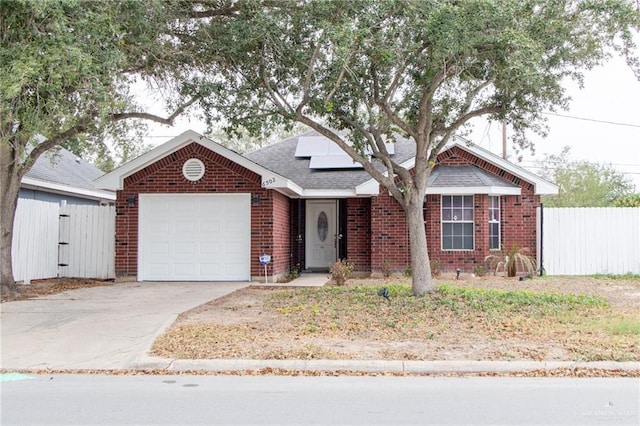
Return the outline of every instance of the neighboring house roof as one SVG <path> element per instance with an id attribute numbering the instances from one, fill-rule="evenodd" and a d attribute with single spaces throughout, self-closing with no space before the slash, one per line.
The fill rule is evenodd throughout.
<path id="1" fill-rule="evenodd" d="M 53 151 L 46 152 L 39 157 L 21 181 L 21 188 L 31 189 L 83 198 L 112 201 L 116 199 L 115 193 L 97 189 L 94 183 L 95 179 L 103 175 L 103 171 L 83 160 L 63 147 Z"/>

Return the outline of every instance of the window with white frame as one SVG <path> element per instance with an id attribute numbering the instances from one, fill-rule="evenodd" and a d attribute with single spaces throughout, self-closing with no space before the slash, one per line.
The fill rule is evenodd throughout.
<path id="1" fill-rule="evenodd" d="M 474 218 L 473 195 L 456 196 L 443 194 L 441 208 L 442 234 L 442 250 L 473 250 L 474 246 Z"/>
<path id="2" fill-rule="evenodd" d="M 490 250 L 498 250 L 501 248 L 500 231 L 500 196 L 489 196 L 489 228 Z"/>

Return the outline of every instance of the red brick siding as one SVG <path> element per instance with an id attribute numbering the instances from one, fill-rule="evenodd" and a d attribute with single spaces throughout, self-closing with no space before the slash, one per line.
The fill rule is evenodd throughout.
<path id="1" fill-rule="evenodd" d="M 535 256 L 536 246 L 536 207 L 540 205 L 540 196 L 535 195 L 533 185 L 459 148 L 456 147 L 441 154 L 438 158 L 438 164 L 447 165 L 463 165 L 472 164 L 484 170 L 499 176 L 521 187 L 522 196 L 502 196 L 500 201 L 501 207 L 501 243 L 508 248 L 515 246 L 522 248 L 526 246 Z M 478 194 L 474 196 L 474 250 L 465 251 L 441 250 L 441 195 L 426 195 L 425 222 L 429 258 L 438 260 L 446 271 L 454 271 L 457 267 L 466 272 L 472 272 L 475 264 L 484 264 L 485 257 L 490 254 L 488 217 L 489 199 L 487 195 Z M 390 262 L 395 270 L 399 271 L 410 264 L 410 254 L 404 212 L 398 203 L 381 188 L 381 195 L 372 199 L 371 271 L 375 273 L 380 272 L 385 260 Z"/>
<path id="2" fill-rule="evenodd" d="M 251 272 L 253 276 L 262 274 L 257 254 L 271 251 L 273 245 L 273 234 L 274 222 L 272 204 L 272 192 L 262 188 L 260 176 L 198 144 L 192 143 L 165 157 L 124 179 L 123 190 L 117 191 L 116 210 L 116 275 L 137 275 L 138 225 L 138 209 L 139 203 L 138 194 L 143 193 L 246 193 L 257 194 L 260 198 L 258 205 L 251 205 Z M 182 166 L 188 158 L 199 158 L 205 165 L 205 175 L 196 182 L 187 181 L 182 174 Z M 134 207 L 128 207 L 127 198 L 134 195 L 136 201 Z"/>
<path id="3" fill-rule="evenodd" d="M 354 264 L 354 270 L 358 272 L 371 272 L 371 266 L 371 198 L 355 198 L 346 200 L 347 230 L 346 228 L 347 246 L 347 257 L 348 261 Z"/>
<path id="4" fill-rule="evenodd" d="M 383 270 L 383 265 L 387 262 L 397 271 L 403 271 L 410 263 L 410 256 L 408 234 L 406 224 L 406 216 L 400 204 L 394 199 L 382 188 L 381 195 L 371 198 L 371 269 L 372 273 L 377 274 Z"/>
<path id="5" fill-rule="evenodd" d="M 291 227 L 290 220 L 291 216 L 290 211 L 290 207 L 291 200 L 283 194 L 273 191 L 271 193 L 273 200 L 273 227 L 272 232 L 273 248 L 271 252 L 273 257 L 272 270 L 272 274 L 278 275 L 288 273 L 290 268 L 292 252 L 289 232 Z"/>

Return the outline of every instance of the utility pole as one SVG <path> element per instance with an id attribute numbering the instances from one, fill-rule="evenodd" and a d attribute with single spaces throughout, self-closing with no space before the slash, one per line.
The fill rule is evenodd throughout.
<path id="1" fill-rule="evenodd" d="M 503 159 L 507 160 L 507 134 L 506 123 L 503 119 L 502 124 L 502 155 Z"/>

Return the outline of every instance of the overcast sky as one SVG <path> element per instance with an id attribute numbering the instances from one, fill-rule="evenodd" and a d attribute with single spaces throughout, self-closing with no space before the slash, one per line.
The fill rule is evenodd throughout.
<path id="1" fill-rule="evenodd" d="M 605 65 L 585 73 L 584 89 L 569 81 L 565 85 L 572 99 L 569 110 L 557 112 L 567 117 L 548 115 L 549 134 L 546 138 L 534 137 L 536 156 L 526 155 L 521 164 L 535 172 L 545 154 L 558 154 L 564 146 L 571 146 L 570 159 L 604 163 L 612 165 L 635 183 L 636 191 L 640 191 L 640 83 L 622 59 L 614 58 Z M 154 146 L 164 142 L 170 138 L 190 129 L 203 134 L 207 127 L 197 120 L 181 119 L 172 127 L 150 125 L 148 143 Z M 474 142 L 500 155 L 502 151 L 501 124 L 482 121 L 476 124 L 472 137 Z M 512 151 L 508 157 L 515 162 Z"/>

